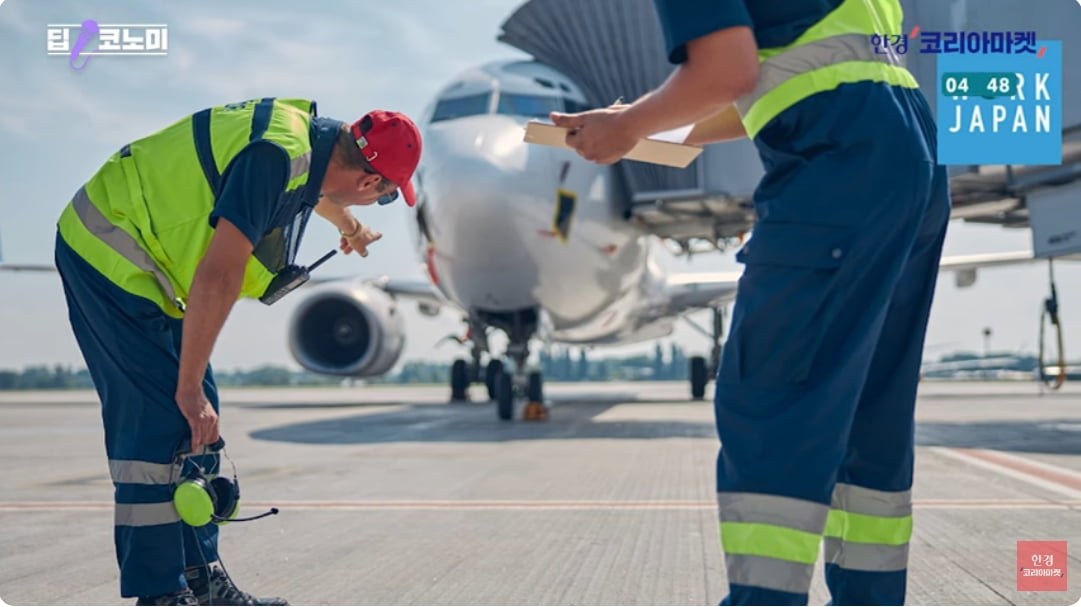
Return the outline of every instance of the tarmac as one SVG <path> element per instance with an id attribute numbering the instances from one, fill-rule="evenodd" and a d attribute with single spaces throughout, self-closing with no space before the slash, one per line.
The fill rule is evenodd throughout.
<path id="1" fill-rule="evenodd" d="M 691 401 L 686 383 L 619 383 L 546 385 L 552 407 L 548 421 L 500 422 L 481 385 L 470 388 L 478 402 L 447 404 L 448 387 L 223 389 L 221 431 L 243 487 L 243 516 L 279 507 L 279 515 L 222 527 L 221 554 L 230 575 L 249 593 L 281 595 L 295 605 L 686 605 L 716 605 L 726 593 L 713 484 L 717 443 L 711 401 Z M 1081 600 L 1081 383 L 1041 394 L 1036 383 L 923 383 L 918 410 L 914 529 L 911 547 L 907 605 L 1070 605 Z M 120 597 L 113 541 L 112 496 L 97 399 L 93 391 L 0 392 L 0 599 L 12 605 L 132 605 Z M 1017 591 L 1019 560 L 1017 541 L 1067 541 L 1066 591 Z M 809 604 L 828 602 L 819 562 Z"/>

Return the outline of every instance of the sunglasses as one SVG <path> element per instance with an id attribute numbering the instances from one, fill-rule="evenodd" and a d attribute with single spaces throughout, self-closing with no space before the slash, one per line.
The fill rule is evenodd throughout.
<path id="1" fill-rule="evenodd" d="M 391 203 L 397 200 L 399 196 L 399 190 L 396 188 L 395 190 L 387 194 L 382 195 L 377 201 L 379 205 L 386 205 Z"/>

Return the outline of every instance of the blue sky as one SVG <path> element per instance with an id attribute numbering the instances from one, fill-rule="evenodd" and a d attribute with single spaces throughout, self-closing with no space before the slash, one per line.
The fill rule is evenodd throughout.
<path id="1" fill-rule="evenodd" d="M 0 0 L 0 133 L 6 149 L 0 168 L 0 237 L 6 262 L 51 262 L 56 217 L 72 194 L 116 148 L 205 106 L 264 96 L 316 98 L 321 114 L 349 121 L 372 108 L 394 109 L 418 116 L 439 88 L 461 70 L 492 60 L 525 56 L 495 39 L 501 22 L 520 4 L 520 0 L 399 0 L 395 2 L 246 0 L 232 2 L 144 0 L 81 1 Z M 974 288 L 957 289 L 945 275 L 937 296 L 928 338 L 927 357 L 958 348 L 982 349 L 982 327 L 993 328 L 993 348 L 1034 351 L 1037 344 L 1038 312 L 1047 290 L 1045 266 L 985 270 Z M 0 275 L 0 368 L 20 368 L 32 364 L 83 364 L 69 328 L 62 291 L 56 275 Z M 70 70 L 66 57 L 46 56 L 47 23 L 76 23 L 90 18 L 102 23 L 163 23 L 169 26 L 169 51 L 167 57 L 93 57 L 85 71 Z M 287 319 L 300 298 L 295 294 L 270 307 L 250 300 L 238 303 L 220 339 L 212 363 L 224 369 L 271 363 L 293 366 L 285 341 Z M 318 270 L 325 274 L 424 278 L 406 232 L 407 208 L 356 210 L 360 218 L 385 234 L 366 259 L 339 255 Z M 443 336 L 462 329 L 452 313 L 428 319 L 406 305 L 407 341 L 404 359 L 448 360 L 464 352 L 453 345 L 432 346 Z M 953 224 L 947 244 L 947 255 L 1013 250 L 1030 247 L 1029 232 Z M 1070 313 L 1081 308 L 1081 264 L 1056 268 L 1067 336 L 1067 353 L 1081 358 L 1081 317 Z M 336 231 L 327 223 L 314 219 L 302 245 L 301 260 L 311 261 L 337 244 Z M 674 271 L 739 270 L 730 253 L 699 256 L 690 263 L 664 256 L 662 265 Z M 706 351 L 706 341 L 681 323 L 673 338 L 692 351 Z M 652 344 L 606 351 L 616 353 L 651 350 Z"/>

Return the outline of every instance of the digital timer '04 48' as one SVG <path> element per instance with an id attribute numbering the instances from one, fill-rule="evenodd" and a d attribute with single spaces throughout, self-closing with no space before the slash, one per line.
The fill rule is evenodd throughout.
<path id="1" fill-rule="evenodd" d="M 1011 97 L 1018 94 L 1019 84 L 1017 74 L 1004 72 L 976 72 L 972 73 L 947 73 L 942 76 L 942 94 L 949 96 L 965 96 L 980 97 L 989 99 L 997 97 Z"/>

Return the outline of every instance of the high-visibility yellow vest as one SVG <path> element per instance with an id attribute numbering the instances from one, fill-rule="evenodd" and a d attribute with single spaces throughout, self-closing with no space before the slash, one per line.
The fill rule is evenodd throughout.
<path id="1" fill-rule="evenodd" d="M 231 160 L 249 145 L 260 141 L 273 143 L 288 153 L 290 177 L 282 196 L 292 203 L 304 200 L 291 227 L 275 229 L 284 240 L 271 256 L 257 249 L 249 260 L 244 275 L 241 297 L 260 297 L 276 273 L 293 258 L 303 226 L 318 198 L 321 183 L 308 183 L 312 152 L 310 133 L 311 120 L 316 114 L 316 104 L 312 100 L 263 98 L 204 109 L 142 139 L 133 141 L 114 154 L 76 194 L 59 217 L 58 228 L 65 242 L 87 262 L 125 291 L 154 301 L 170 316 L 181 317 L 195 271 L 207 248 L 214 231 L 208 220 Z"/>
<path id="2" fill-rule="evenodd" d="M 842 84 L 866 81 L 882 82 L 909 88 L 919 88 L 916 79 L 904 66 L 900 56 L 888 47 L 878 53 L 870 42 L 871 35 L 902 35 L 903 12 L 899 0 L 846 0 L 788 46 L 759 50 L 760 72 L 755 90 L 735 102 L 748 136 L 752 140 L 767 123 L 786 109 L 814 94 L 834 89 Z"/>

